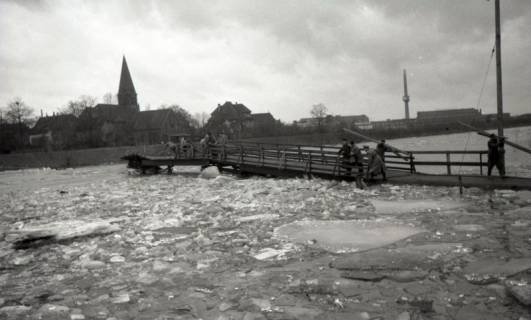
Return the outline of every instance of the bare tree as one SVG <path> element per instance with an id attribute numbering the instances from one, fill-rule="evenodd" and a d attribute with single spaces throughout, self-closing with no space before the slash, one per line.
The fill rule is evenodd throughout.
<path id="1" fill-rule="evenodd" d="M 310 113 L 317 121 L 319 129 L 321 128 L 322 121 L 324 120 L 327 114 L 327 108 L 324 104 L 320 103 L 319 104 L 313 105 L 310 111 Z"/>
<path id="2" fill-rule="evenodd" d="M 66 107 L 64 111 L 63 112 L 67 114 L 71 114 L 77 117 L 79 117 L 83 111 L 87 108 L 92 107 L 96 104 L 97 98 L 87 95 L 81 95 L 78 99 L 74 101 L 72 100 L 68 102 Z"/>
<path id="3" fill-rule="evenodd" d="M 107 104 L 111 104 L 113 103 L 114 95 L 110 92 L 108 92 L 103 95 L 103 103 Z"/>
<path id="4" fill-rule="evenodd" d="M 7 122 L 18 125 L 18 144 L 25 145 L 23 132 L 24 130 L 24 126 L 30 125 L 33 119 L 31 117 L 34 110 L 23 102 L 21 98 L 17 97 L 12 101 L 8 104 L 6 110 L 5 115 L 7 119 Z"/>
<path id="5" fill-rule="evenodd" d="M 197 128 L 203 128 L 209 119 L 211 115 L 205 112 L 197 112 L 199 113 L 194 113 L 193 118 L 195 121 Z"/>
<path id="6" fill-rule="evenodd" d="M 32 121 L 30 120 L 34 110 L 23 102 L 21 98 L 17 97 L 11 102 L 7 106 L 5 115 L 8 122 L 21 125 L 23 124 L 27 124 Z"/>

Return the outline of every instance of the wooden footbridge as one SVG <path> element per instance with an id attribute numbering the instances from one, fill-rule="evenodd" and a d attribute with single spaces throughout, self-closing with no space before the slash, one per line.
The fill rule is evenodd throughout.
<path id="1" fill-rule="evenodd" d="M 345 165 L 338 155 L 339 147 L 281 144 L 248 143 L 243 142 L 223 145 L 213 145 L 203 148 L 198 145 L 192 145 L 184 150 L 178 148 L 174 153 L 156 156 L 152 155 L 130 154 L 121 158 L 128 161 L 128 166 L 139 170 L 144 173 L 151 170 L 157 172 L 166 169 L 169 174 L 173 166 L 216 166 L 222 171 L 228 171 L 243 174 L 262 175 L 272 177 L 316 177 L 331 179 L 353 181 L 362 176 L 354 166 Z M 524 189 L 531 190 L 531 179 L 514 177 L 486 177 L 486 150 L 477 151 L 407 151 L 407 157 L 399 156 L 390 152 L 386 154 L 387 178 L 389 183 L 446 186 L 477 187 L 491 189 Z M 382 182 L 380 178 L 368 180 L 369 184 Z M 363 167 L 367 171 L 367 159 L 364 153 Z"/>

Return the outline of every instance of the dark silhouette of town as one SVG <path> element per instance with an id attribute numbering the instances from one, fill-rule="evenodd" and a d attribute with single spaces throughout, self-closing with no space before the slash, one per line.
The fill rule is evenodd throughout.
<path id="1" fill-rule="evenodd" d="M 406 118 L 381 121 L 370 121 L 366 115 L 330 115 L 323 104 L 314 105 L 309 112 L 310 117 L 287 124 L 277 119 L 270 113 L 253 113 L 244 103 L 227 101 L 219 105 L 209 114 L 197 114 L 193 116 L 185 109 L 177 105 L 161 106 L 161 109 L 140 111 L 135 88 L 125 57 L 123 58 L 116 104 L 111 104 L 112 97 L 109 93 L 105 103 L 95 104 L 95 98 L 84 96 L 75 101 L 70 101 L 65 111 L 47 115 L 42 114 L 32 121 L 33 110 L 17 97 L 0 115 L 0 152 L 5 153 L 24 151 L 47 151 L 120 146 L 149 145 L 175 141 L 182 137 L 192 140 L 199 140 L 207 131 L 216 134 L 225 134 L 232 141 L 244 140 L 271 143 L 318 144 L 337 143 L 343 134 L 343 128 L 358 130 L 369 136 L 376 138 L 419 136 L 467 131 L 457 121 L 463 121 L 481 129 L 487 129 L 496 127 L 496 114 L 482 114 L 481 110 L 472 108 L 429 111 L 419 111 L 416 118 L 409 118 L 409 111 L 406 105 Z M 531 125 L 531 114 L 515 116 L 504 114 L 504 123 L 505 127 Z"/>

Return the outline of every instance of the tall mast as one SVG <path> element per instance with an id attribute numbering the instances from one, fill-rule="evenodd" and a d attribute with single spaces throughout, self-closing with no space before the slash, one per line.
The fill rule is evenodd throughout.
<path id="1" fill-rule="evenodd" d="M 500 0 L 495 0 L 495 40 L 496 62 L 496 76 L 497 98 L 497 118 L 498 132 L 498 136 L 503 136 L 503 107 L 502 84 L 502 78 L 501 55 L 501 38 L 500 15 Z"/>
<path id="2" fill-rule="evenodd" d="M 405 119 L 408 120 L 410 119 L 409 110 L 409 103 L 410 99 L 408 93 L 407 86 L 407 82 L 406 71 L 404 68 L 403 73 L 404 91 L 403 102 L 404 100 L 405 106 Z"/>

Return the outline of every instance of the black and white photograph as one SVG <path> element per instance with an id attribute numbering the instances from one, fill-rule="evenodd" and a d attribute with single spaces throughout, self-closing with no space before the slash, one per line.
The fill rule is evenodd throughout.
<path id="1" fill-rule="evenodd" d="M 17 320 L 321 320 L 531 320 L 531 0 L 0 0 L 0 319 Z"/>

